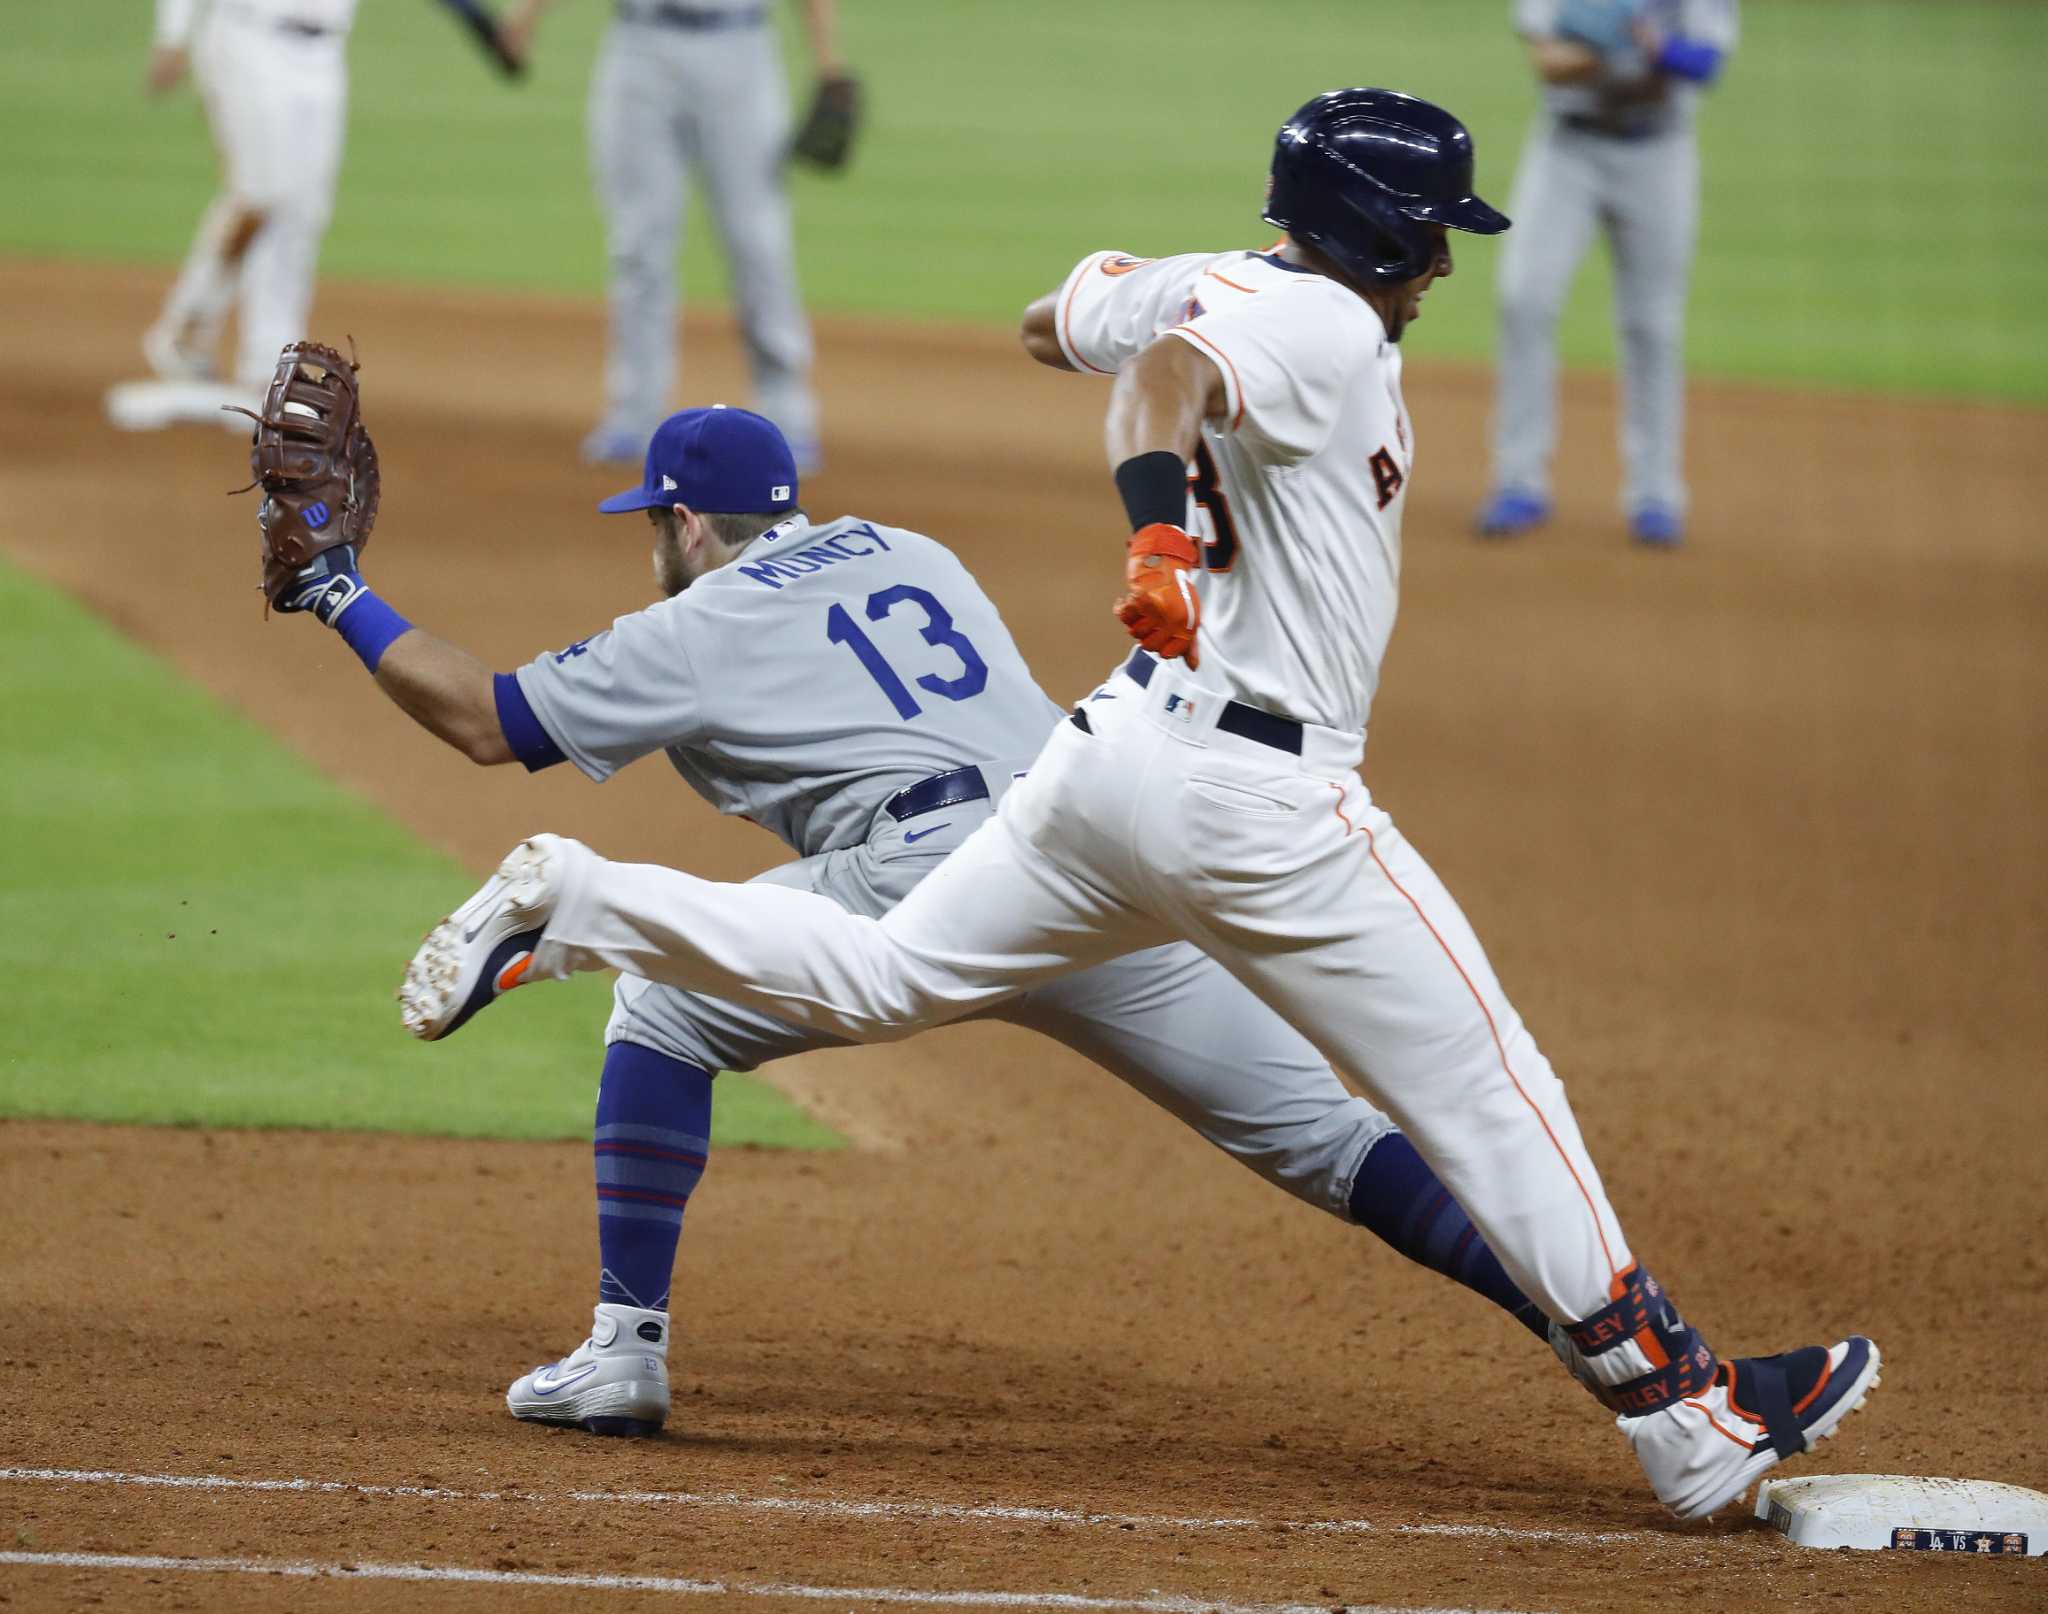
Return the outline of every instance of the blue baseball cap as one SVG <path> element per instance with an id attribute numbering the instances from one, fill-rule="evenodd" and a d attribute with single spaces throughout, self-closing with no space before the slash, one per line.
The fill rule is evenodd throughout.
<path id="1" fill-rule="evenodd" d="M 792 453 L 780 430 L 768 419 L 744 409 L 716 405 L 673 413 L 655 430 L 647 451 L 642 485 L 606 498 L 597 506 L 602 513 L 623 513 L 683 504 L 700 511 L 768 513 L 795 508 L 799 483 Z"/>

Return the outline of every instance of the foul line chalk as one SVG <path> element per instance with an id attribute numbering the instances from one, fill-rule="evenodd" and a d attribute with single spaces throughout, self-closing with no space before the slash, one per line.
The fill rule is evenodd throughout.
<path id="1" fill-rule="evenodd" d="M 802 1517 L 949 1522 L 1006 1522 L 1136 1530 L 1188 1531 L 1283 1530 L 1331 1534 L 1383 1533 L 1478 1538 L 1588 1546 L 1664 1540 L 1658 1533 L 1642 1531 L 1592 1531 L 1449 1523 L 1376 1525 L 1367 1519 L 1273 1521 L 1231 1516 L 1176 1516 L 1087 1511 L 1046 1507 L 859 1500 L 672 1491 L 571 1491 L 559 1494 L 517 1491 L 471 1491 L 433 1486 L 206 1475 L 151 1474 L 104 1470 L 0 1467 L 0 1480 L 154 1487 L 210 1491 L 333 1494 L 419 1499 L 677 1507 L 784 1514 Z"/>
<path id="2" fill-rule="evenodd" d="M 78 1569 L 240 1574 L 352 1580 L 536 1586 L 593 1591 L 657 1592 L 687 1596 L 733 1596 L 1003 1609 L 1043 1608 L 1086 1611 L 1135 1611 L 1139 1614 L 1330 1614 L 1327 1604 L 1240 1604 L 1188 1596 L 1161 1594 L 1125 1598 L 1052 1592 L 930 1591 L 901 1588 L 832 1587 L 792 1583 L 703 1580 L 663 1576 L 554 1573 L 370 1562 L 321 1563 L 222 1557 L 188 1558 L 132 1554 L 0 1551 L 0 1565 Z M 1486 1614 L 1482 1611 L 1348 1604 L 1345 1614 Z"/>

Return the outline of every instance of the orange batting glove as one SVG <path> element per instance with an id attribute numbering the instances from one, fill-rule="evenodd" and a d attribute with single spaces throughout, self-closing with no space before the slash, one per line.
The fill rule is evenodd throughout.
<path id="1" fill-rule="evenodd" d="M 1128 592 L 1114 606 L 1115 615 L 1140 646 L 1165 659 L 1184 657 L 1191 670 L 1200 667 L 1196 641 L 1201 616 L 1200 601 L 1187 575 L 1200 559 L 1196 540 L 1177 526 L 1156 522 L 1140 529 L 1129 539 L 1126 578 Z"/>

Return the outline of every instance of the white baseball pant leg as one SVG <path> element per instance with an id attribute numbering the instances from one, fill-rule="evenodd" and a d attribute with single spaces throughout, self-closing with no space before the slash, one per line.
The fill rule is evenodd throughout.
<path id="1" fill-rule="evenodd" d="M 332 210 L 342 153 L 346 108 L 346 39 L 336 32 L 309 37 L 239 13 L 224 16 L 208 35 L 209 108 L 227 172 L 227 190 L 240 207 L 262 218 L 242 261 L 234 376 L 244 386 L 267 384 L 283 347 L 307 336 L 319 248 Z"/>
<path id="2" fill-rule="evenodd" d="M 244 59 L 242 26 L 218 6 L 204 15 L 192 51 L 192 79 L 200 97 L 223 174 L 222 185 L 202 215 L 178 275 L 158 316 L 156 329 L 176 345 L 211 355 L 239 288 L 242 263 L 251 227 L 250 204 L 236 194 L 231 177 L 237 164 L 234 154 L 243 141 L 236 126 L 243 107 L 234 90 L 256 67 Z"/>
<path id="3" fill-rule="evenodd" d="M 1301 759 L 1209 728 L 1224 699 L 1175 665 L 1162 665 L 1145 690 L 1119 674 L 1112 699 L 1085 706 L 1092 734 L 1064 722 L 999 812 L 883 920 L 861 919 L 806 893 L 719 885 L 655 866 L 610 864 L 573 842 L 555 842 L 557 903 L 530 973 L 544 977 L 604 966 L 739 1000 L 861 1042 L 888 1040 L 1102 960 L 1180 936 L 1193 940 L 1291 1023 L 1397 1121 L 1470 1215 L 1515 1281 L 1554 1320 L 1573 1322 L 1606 1306 L 1631 1258 L 1559 1082 L 1505 997 L 1462 913 L 1352 773 L 1360 738 L 1309 728 Z"/>

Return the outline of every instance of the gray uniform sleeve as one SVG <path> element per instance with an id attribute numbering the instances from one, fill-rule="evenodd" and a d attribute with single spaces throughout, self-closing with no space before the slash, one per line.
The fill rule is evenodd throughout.
<path id="1" fill-rule="evenodd" d="M 639 756 L 691 741 L 703 731 L 704 715 L 699 688 L 685 642 L 685 617 L 678 598 L 617 619 L 610 629 L 533 661 L 517 672 L 520 689 L 534 714 L 564 755 L 593 780 L 602 781 Z"/>
<path id="2" fill-rule="evenodd" d="M 1517 32 L 1527 37 L 1547 37 L 1555 32 L 1559 8 L 1558 0 L 1511 0 L 1512 25 Z"/>

